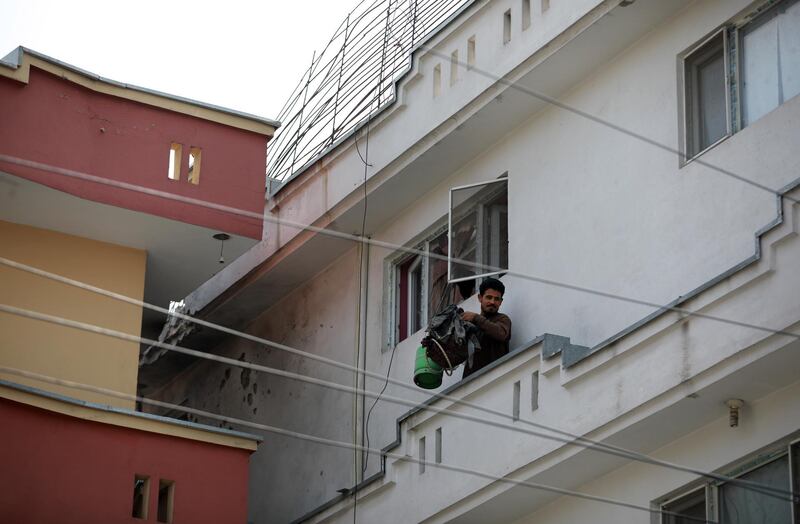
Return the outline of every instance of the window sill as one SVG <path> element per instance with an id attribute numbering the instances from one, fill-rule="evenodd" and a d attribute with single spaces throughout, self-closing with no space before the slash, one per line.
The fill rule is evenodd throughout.
<path id="1" fill-rule="evenodd" d="M 682 151 L 679 157 L 680 161 L 679 169 L 686 167 L 705 154 L 730 138 L 734 133 L 729 133 L 724 136 L 704 149 L 694 155 L 690 158 L 684 160 L 684 155 Z"/>

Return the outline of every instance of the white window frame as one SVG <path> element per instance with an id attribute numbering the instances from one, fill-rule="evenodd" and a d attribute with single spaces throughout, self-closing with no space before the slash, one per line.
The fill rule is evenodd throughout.
<path id="1" fill-rule="evenodd" d="M 420 295 L 420 300 L 419 323 L 422 319 L 427 318 L 426 305 L 426 287 L 425 268 L 426 264 L 422 262 L 428 258 L 421 255 L 416 255 L 411 262 L 407 271 L 408 275 L 407 287 L 406 291 L 407 295 L 407 327 L 408 331 L 406 337 L 420 330 L 423 326 L 417 324 L 415 305 L 417 295 Z M 417 289 L 417 284 L 411 275 L 419 270 L 419 289 Z"/>
<path id="2" fill-rule="evenodd" d="M 682 157 L 685 163 L 703 154 L 732 135 L 731 94 L 729 76 L 731 67 L 730 65 L 728 35 L 729 31 L 726 27 L 717 30 L 683 54 L 680 60 L 682 115 L 683 148 Z M 696 84 L 690 81 L 686 72 L 693 58 L 702 51 L 705 46 L 720 37 L 722 38 L 723 63 L 726 131 L 724 135 L 709 145 L 694 151 L 699 126 L 697 120 L 695 106 L 697 102 Z"/>
<path id="3" fill-rule="evenodd" d="M 455 191 L 501 183 L 508 184 L 509 180 L 505 172 L 501 177 L 492 180 L 459 186 L 451 188 L 449 192 L 447 237 L 449 242 L 452 237 L 454 219 L 458 220 L 462 216 L 454 217 L 453 196 Z M 475 203 L 477 236 L 476 241 L 476 259 L 481 266 L 484 262 L 485 232 L 485 222 L 486 205 L 482 202 Z M 484 278 L 502 274 L 508 271 L 508 268 L 500 268 L 495 271 L 490 271 L 453 279 L 453 263 L 452 250 L 448 249 L 448 283 L 453 283 Z M 496 253 L 497 263 L 499 267 L 499 260 L 500 244 L 495 245 L 495 240 L 499 240 L 499 229 L 489 233 L 489 238 L 493 240 L 489 248 L 490 265 L 492 265 L 491 260 Z M 495 220 L 491 223 L 496 227 L 499 221 Z M 468 214 L 471 208 L 461 216 Z"/>
<path id="4" fill-rule="evenodd" d="M 385 264 L 385 270 L 389 277 L 387 284 L 386 300 L 387 322 L 386 327 L 388 335 L 385 350 L 390 349 L 424 327 L 420 326 L 418 330 L 404 334 L 400 332 L 399 315 L 401 306 L 398 291 L 400 284 L 400 274 L 402 265 L 418 256 L 421 269 L 422 303 L 422 319 L 428 319 L 428 311 L 429 273 L 430 269 L 429 258 L 421 253 L 428 253 L 430 249 L 430 243 L 446 230 L 446 224 L 438 223 L 433 227 L 429 228 L 426 232 L 418 236 L 416 240 L 410 244 L 417 253 L 409 253 L 405 251 L 401 251 L 387 258 Z M 408 315 L 411 315 L 411 299 L 406 305 Z"/>
<path id="5" fill-rule="evenodd" d="M 713 488 L 710 484 L 702 484 L 683 491 L 667 499 L 661 501 L 657 507 L 662 511 L 666 511 L 666 507 L 678 501 L 687 497 L 692 496 L 699 492 L 703 492 L 704 501 L 705 505 L 706 519 L 717 521 L 715 517 L 710 517 L 716 514 L 716 509 L 714 503 L 716 496 L 712 494 Z M 665 520 L 665 516 L 662 512 L 657 520 L 657 524 L 664 524 Z"/>
<path id="6" fill-rule="evenodd" d="M 746 127 L 743 122 L 742 78 L 741 76 L 743 51 L 742 44 L 743 34 L 752 26 L 762 23 L 765 16 L 782 6 L 788 7 L 800 0 L 769 0 L 763 2 L 741 15 L 717 28 L 678 57 L 678 86 L 680 105 L 679 112 L 680 128 L 680 145 L 682 149 L 680 157 L 680 167 L 684 166 Z M 718 36 L 723 34 L 723 48 L 725 76 L 725 92 L 727 133 L 718 140 L 699 151 L 691 151 L 689 126 L 691 125 L 689 112 L 691 101 L 686 75 L 687 60 L 704 46 Z"/>
<path id="7" fill-rule="evenodd" d="M 796 490 L 800 485 L 800 475 L 794 471 L 794 460 L 800 461 L 800 439 L 795 438 L 788 441 L 785 440 L 763 452 L 748 457 L 739 461 L 735 467 L 728 468 L 726 476 L 736 479 L 786 456 L 788 464 L 789 486 L 791 490 Z M 719 522 L 721 512 L 720 487 L 724 486 L 728 481 L 707 481 L 700 483 L 693 483 L 667 497 L 662 498 L 655 503 L 655 507 L 663 511 L 668 505 L 693 494 L 702 489 L 704 493 L 706 506 L 706 519 Z M 791 509 L 791 523 L 800 524 L 800 515 L 797 509 L 800 505 L 789 502 Z M 657 518 L 653 519 L 654 524 L 665 524 L 665 516 L 656 514 Z"/>
<path id="8" fill-rule="evenodd" d="M 449 211 L 446 222 L 442 219 L 406 244 L 416 252 L 410 253 L 406 250 L 401 250 L 386 258 L 384 263 L 385 285 L 384 291 L 385 331 L 385 352 L 426 326 L 412 326 L 410 322 L 413 312 L 413 301 L 411 297 L 410 281 L 407 285 L 408 301 L 405 305 L 401 303 L 399 290 L 400 286 L 402 266 L 417 256 L 419 261 L 411 262 L 412 265 L 418 264 L 421 269 L 422 303 L 421 311 L 423 325 L 430 316 L 431 288 L 434 284 L 430 280 L 431 266 L 429 257 L 424 255 L 431 252 L 433 243 L 444 233 L 448 241 L 447 284 L 475 279 L 477 284 L 480 278 L 504 273 L 504 271 L 491 272 L 454 281 L 450 279 L 451 269 L 451 259 L 449 245 L 453 215 Z M 484 240 L 482 230 L 485 225 L 485 202 L 476 202 L 476 219 L 480 235 L 477 240 L 478 260 L 483 260 Z M 467 188 L 508 181 L 507 172 L 497 179 L 452 188 L 449 195 L 449 209 L 452 210 L 452 191 Z M 400 316 L 402 307 L 406 308 L 408 333 L 401 333 Z M 497 259 L 499 265 L 500 254 L 499 245 L 490 247 L 490 260 Z M 499 220 L 491 220 L 492 228 L 499 228 Z M 490 234 L 490 238 L 499 238 L 499 229 Z M 500 208 L 493 211 L 500 214 Z"/>

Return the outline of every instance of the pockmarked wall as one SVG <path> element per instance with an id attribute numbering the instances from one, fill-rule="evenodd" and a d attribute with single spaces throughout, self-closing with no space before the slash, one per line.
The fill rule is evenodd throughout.
<path id="1" fill-rule="evenodd" d="M 24 370 L 130 394 L 136 394 L 139 347 L 136 343 L 7 313 L 0 313 L 0 365 Z M 0 256 L 24 264 L 141 300 L 143 295 L 146 255 L 143 251 L 8 222 L 0 221 Z M 142 308 L 6 266 L 0 266 L 0 302 L 11 306 L 140 336 Z M 133 409 L 135 402 L 99 394 L 66 388 L 29 379 L 0 373 L 1 378 L 85 400 Z"/>
<path id="2" fill-rule="evenodd" d="M 776 196 L 694 162 L 680 168 L 678 155 L 558 108 L 545 108 L 491 143 L 481 144 L 481 153 L 432 190 L 418 193 L 415 202 L 371 233 L 375 240 L 412 247 L 447 221 L 449 188 L 508 176 L 509 269 L 514 273 L 502 277 L 508 289 L 501 310 L 513 319 L 512 348 L 521 348 L 543 332 L 571 337 L 573 343 L 594 347 L 652 313 L 656 308 L 537 282 L 526 275 L 659 304 L 674 301 L 756 254 L 755 234 L 778 216 Z M 558 96 L 559 100 L 673 149 L 679 150 L 677 57 L 750 2 L 719 0 L 693 3 L 674 17 L 665 19 L 627 50 L 585 72 L 577 84 Z M 239 371 L 205 363 L 175 380 L 164 394 L 180 402 L 182 391 L 200 392 L 201 401 L 212 407 L 275 422 L 288 429 L 353 438 L 353 416 L 366 415 L 373 401 L 368 397 L 360 414 L 346 396 L 293 383 L 259 375 L 257 387 Z M 355 362 L 358 259 L 352 252 L 295 290 L 251 324 L 250 332 L 340 361 Z M 265 446 L 254 458 L 251 491 L 253 521 L 276 522 L 296 517 L 337 495 L 337 489 L 352 487 L 354 458 L 351 452 L 284 441 L 279 437 L 274 447 Z M 702 160 L 770 187 L 781 188 L 798 176 L 800 137 L 796 132 L 800 100 L 795 98 L 705 153 Z M 423 333 L 413 335 L 394 347 L 387 347 L 391 304 L 387 302 L 392 259 L 399 253 L 374 245 L 369 252 L 366 318 L 366 369 L 412 384 L 414 352 Z M 373 125 L 370 151 L 377 165 L 389 165 L 387 143 L 416 129 L 434 128 L 439 115 L 404 126 L 403 114 L 417 116 L 419 107 L 459 112 L 464 106 L 448 97 L 474 80 L 464 75 L 455 86 L 445 86 L 434 102 L 428 76 L 404 94 L 402 110 Z M 223 354 L 263 362 L 323 378 L 323 367 L 240 341 L 228 341 Z M 397 439 L 396 418 L 410 408 L 382 399 L 372 412 L 365 430 L 371 448 L 380 449 Z M 363 170 L 331 163 L 328 200 L 335 202 L 360 187 Z M 389 384 L 385 394 L 419 402 L 432 394 Z M 542 395 L 540 412 L 559 425 L 566 423 L 559 409 Z M 478 66 L 491 73 L 505 74 L 483 56 L 484 40 L 479 40 Z M 498 2 L 497 17 L 479 20 L 496 36 L 503 13 Z M 385 381 L 373 378 L 366 380 L 367 391 L 380 391 Z M 456 29 L 453 39 L 466 43 L 473 29 Z M 380 470 L 380 459 L 370 457 L 365 477 Z M 603 382 L 596 388 L 611 395 L 615 384 Z M 458 382 L 462 372 L 458 369 L 442 386 Z M 580 413 L 571 425 L 590 424 Z M 474 296 L 463 307 L 477 311 Z M 508 98 L 497 97 L 491 104 L 510 104 Z"/>
<path id="3" fill-rule="evenodd" d="M 344 442 L 354 442 L 355 399 L 351 394 L 268 374 L 201 360 L 176 377 L 155 396 L 180 404 L 184 400 L 189 406 L 306 434 Z M 354 248 L 257 317 L 246 329 L 248 333 L 282 344 L 350 365 L 355 365 L 358 294 L 358 251 Z M 260 524 L 289 522 L 336 495 L 338 489 L 348 488 L 353 485 L 356 456 L 353 451 L 309 442 L 277 434 L 264 434 L 268 441 L 250 459 L 249 520 Z M 355 385 L 355 373 L 337 368 L 239 338 L 229 337 L 220 347 L 210 349 L 217 354 L 349 386 Z M 199 421 L 219 425 L 217 421 Z M 253 428 L 241 428 L 253 433 Z"/>

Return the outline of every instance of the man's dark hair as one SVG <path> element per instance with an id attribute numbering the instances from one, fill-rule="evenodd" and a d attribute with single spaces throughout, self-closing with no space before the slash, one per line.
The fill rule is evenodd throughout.
<path id="1" fill-rule="evenodd" d="M 483 295 L 487 289 L 492 289 L 499 292 L 502 296 L 505 292 L 505 287 L 503 283 L 499 280 L 494 278 L 486 278 L 481 282 L 479 289 L 479 294 Z"/>

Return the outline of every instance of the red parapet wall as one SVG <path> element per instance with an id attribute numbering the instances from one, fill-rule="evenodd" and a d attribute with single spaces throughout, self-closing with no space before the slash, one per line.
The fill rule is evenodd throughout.
<path id="1" fill-rule="evenodd" d="M 80 419 L 0 398 L 0 418 L 3 422 L 0 432 L 0 522 L 34 524 L 127 524 L 157 522 L 157 512 L 159 479 L 174 481 L 172 522 L 176 524 L 245 524 L 247 520 L 247 496 L 249 451 Z M 132 518 L 134 480 L 136 474 L 149 475 L 150 481 L 148 518 Z"/>
<path id="2" fill-rule="evenodd" d="M 267 136 L 258 133 L 94 91 L 31 66 L 29 82 L 25 84 L 5 77 L 0 78 L 0 154 L 185 197 L 196 199 L 261 215 L 263 211 Z M 101 184 L 90 182 L 6 162 L 0 162 L 1 170 L 86 199 L 260 240 L 263 225 L 260 220 Z M 180 180 L 169 180 L 168 175 L 170 147 L 172 143 L 182 144 L 182 171 Z M 202 150 L 199 185 L 191 184 L 187 178 L 189 151 L 193 146 Z"/>

